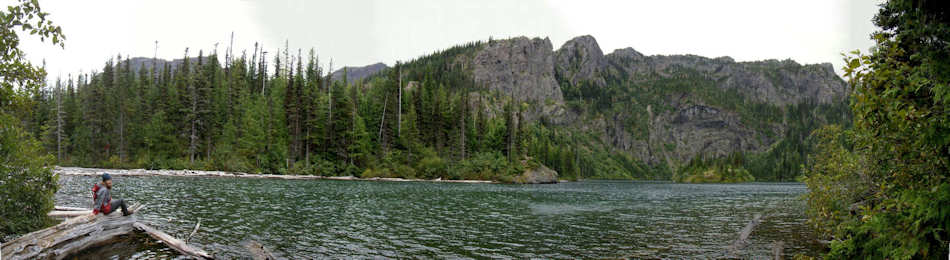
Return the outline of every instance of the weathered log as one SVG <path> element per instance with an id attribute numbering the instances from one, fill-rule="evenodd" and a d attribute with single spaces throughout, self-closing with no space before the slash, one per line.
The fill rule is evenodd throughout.
<path id="1" fill-rule="evenodd" d="M 91 209 L 87 208 L 72 207 L 62 206 L 56 206 L 55 205 L 54 210 L 59 211 L 91 211 Z"/>
<path id="2" fill-rule="evenodd" d="M 65 211 L 55 210 L 48 213 L 47 216 L 54 217 L 65 217 L 67 218 L 72 217 L 76 217 L 85 215 L 89 215 L 93 214 L 91 210 L 76 211 Z"/>
<path id="3" fill-rule="evenodd" d="M 211 255 L 200 249 L 192 247 L 183 241 L 173 237 L 161 231 L 148 226 L 140 222 L 137 222 L 132 225 L 138 229 L 148 234 L 152 237 L 163 242 L 166 245 L 187 256 L 205 259 L 214 259 Z"/>
<path id="4" fill-rule="evenodd" d="M 137 221 L 136 215 L 124 216 L 120 213 L 114 213 L 109 215 L 98 215 L 86 214 L 65 221 L 55 226 L 27 234 L 2 245 L 1 251 L 2 259 L 62 259 L 79 252 L 87 248 L 105 244 L 123 235 L 128 234 L 133 230 L 131 225 Z M 135 210 L 141 209 L 141 205 L 133 205 L 130 209 Z"/>
<path id="5" fill-rule="evenodd" d="M 198 220 L 193 230 L 185 240 L 186 242 L 190 240 L 197 232 L 199 230 L 201 221 L 199 217 Z"/>
<path id="6" fill-rule="evenodd" d="M 269 250 L 260 243 L 253 240 L 245 242 L 245 246 L 249 251 L 251 255 L 253 260 L 272 260 L 277 259 L 270 250 Z"/>
<path id="7" fill-rule="evenodd" d="M 761 223 L 762 215 L 760 214 L 755 214 L 752 220 L 740 231 L 739 236 L 729 248 L 729 254 L 734 257 L 738 255 L 739 251 L 749 244 L 748 239 L 755 227 L 756 226 Z"/>

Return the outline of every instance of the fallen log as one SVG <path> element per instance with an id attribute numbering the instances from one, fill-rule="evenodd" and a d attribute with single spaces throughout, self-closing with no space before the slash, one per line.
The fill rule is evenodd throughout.
<path id="1" fill-rule="evenodd" d="M 136 215 L 124 216 L 120 213 L 114 213 L 109 215 L 95 214 L 97 215 L 87 214 L 72 218 L 52 227 L 30 233 L 3 244 L 0 248 L 0 258 L 9 260 L 18 259 L 63 259 L 87 248 L 106 244 L 122 235 L 126 235 L 133 231 L 132 224 L 137 221 Z M 130 209 L 135 210 L 141 209 L 142 205 L 133 205 Z"/>
<path id="2" fill-rule="evenodd" d="M 91 211 L 91 209 L 87 208 L 72 207 L 62 206 L 56 206 L 55 205 L 54 210 L 59 211 Z"/>
<path id="3" fill-rule="evenodd" d="M 213 259 L 213 257 L 208 253 L 200 249 L 192 247 L 183 241 L 173 237 L 161 231 L 148 226 L 140 222 L 137 222 L 132 225 L 137 229 L 145 232 L 157 240 L 162 241 L 166 245 L 187 256 L 204 259 Z"/>
<path id="4" fill-rule="evenodd" d="M 201 221 L 199 217 L 198 220 L 193 230 L 185 240 L 186 242 L 190 240 L 197 232 L 199 229 Z"/>
<path id="5" fill-rule="evenodd" d="M 761 223 L 762 215 L 760 214 L 755 214 L 752 220 L 740 231 L 739 236 L 729 248 L 729 254 L 733 257 L 737 256 L 740 250 L 741 250 L 750 243 L 748 239 L 755 227 L 756 226 Z"/>
<path id="6" fill-rule="evenodd" d="M 90 215 L 92 214 L 92 210 L 72 211 L 67 211 L 55 210 L 48 213 L 47 216 L 54 217 L 66 217 L 64 218 L 76 217 L 86 215 Z"/>

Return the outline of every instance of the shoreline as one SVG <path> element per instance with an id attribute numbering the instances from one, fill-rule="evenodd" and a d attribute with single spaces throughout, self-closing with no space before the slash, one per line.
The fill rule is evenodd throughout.
<path id="1" fill-rule="evenodd" d="M 298 180 L 336 180 L 359 181 L 411 182 L 457 183 L 498 184 L 502 182 L 484 180 L 462 180 L 424 179 L 386 178 L 377 177 L 369 178 L 360 178 L 352 176 L 325 176 L 303 175 L 285 175 L 263 174 L 254 174 L 239 172 L 211 171 L 195 170 L 157 170 L 135 169 L 115 169 L 55 166 L 52 170 L 54 174 L 63 175 L 98 176 L 103 172 L 107 172 L 111 175 L 116 176 L 168 176 L 191 177 L 215 177 L 248 178 L 273 179 Z"/>

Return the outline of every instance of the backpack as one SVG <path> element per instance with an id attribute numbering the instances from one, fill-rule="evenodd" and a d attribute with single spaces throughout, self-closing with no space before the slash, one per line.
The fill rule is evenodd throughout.
<path id="1" fill-rule="evenodd" d="M 99 212 L 107 213 L 111 211 L 111 197 L 110 199 L 106 201 L 98 208 L 94 208 L 93 210 L 93 214 L 98 214 Z M 97 194 L 100 189 L 102 189 L 102 187 L 97 183 L 93 186 L 92 190 L 93 196 L 93 205 L 98 199 Z M 102 210 L 100 212 L 101 207 Z"/>

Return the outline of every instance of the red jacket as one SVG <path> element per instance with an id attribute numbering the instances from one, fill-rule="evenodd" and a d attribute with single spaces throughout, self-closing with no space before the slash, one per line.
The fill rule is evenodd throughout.
<path id="1" fill-rule="evenodd" d="M 104 203 L 99 207 L 101 208 L 94 208 L 93 210 L 93 214 L 97 214 L 100 212 L 104 213 L 108 213 L 111 212 L 111 198 L 105 198 L 105 199 Z M 99 183 L 96 183 L 92 189 L 94 205 L 97 200 L 98 200 L 97 195 L 98 191 L 104 187 L 99 186 Z"/>

